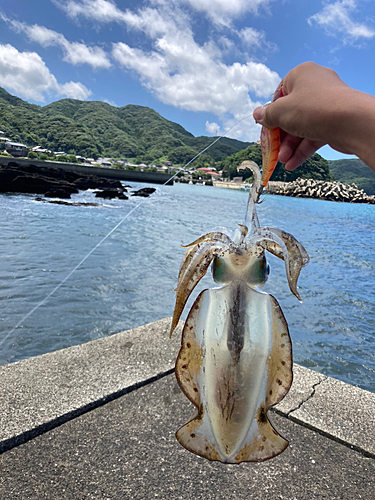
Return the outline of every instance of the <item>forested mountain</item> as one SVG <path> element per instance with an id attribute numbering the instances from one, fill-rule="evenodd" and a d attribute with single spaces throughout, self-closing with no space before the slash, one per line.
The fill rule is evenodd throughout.
<path id="1" fill-rule="evenodd" d="M 340 159 L 342 160 L 329 161 L 330 170 L 335 180 L 348 184 L 355 183 L 359 189 L 363 189 L 368 195 L 375 195 L 375 172 L 373 171 L 359 159 Z"/>
<path id="2" fill-rule="evenodd" d="M 7 93 L 4 89 L 0 88 L 0 129 L 12 140 L 26 143 L 29 147 L 39 145 L 47 149 L 63 151 L 69 154 L 77 154 L 88 157 L 109 156 L 116 158 L 136 159 L 148 163 L 156 161 L 160 158 L 182 163 L 189 160 L 213 141 L 212 137 L 195 137 L 181 126 L 164 118 L 150 108 L 134 105 L 129 105 L 119 108 L 100 101 L 80 101 L 72 99 L 63 99 L 43 107 L 31 104 Z M 223 138 L 204 155 L 211 164 L 246 147 L 249 143 Z"/>

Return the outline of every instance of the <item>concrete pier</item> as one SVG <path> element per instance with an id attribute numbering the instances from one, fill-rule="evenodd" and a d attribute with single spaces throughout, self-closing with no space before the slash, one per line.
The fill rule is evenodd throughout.
<path id="1" fill-rule="evenodd" d="M 109 168 L 90 166 L 79 164 L 73 164 L 69 163 L 27 159 L 0 157 L 0 166 L 4 165 L 5 167 L 10 162 L 18 164 L 22 166 L 32 165 L 37 167 L 60 168 L 66 171 L 108 178 L 117 180 L 152 183 L 160 184 L 173 185 L 173 180 L 170 180 L 172 176 L 171 174 L 167 174 L 152 172 L 145 172 L 113 169 Z"/>
<path id="2" fill-rule="evenodd" d="M 179 445 L 174 436 L 175 431 L 191 417 L 194 409 L 176 384 L 173 372 L 174 362 L 180 345 L 181 325 L 169 341 L 170 319 L 163 319 L 113 336 L 0 367 L 0 499 L 150 499 L 260 499 L 264 500 L 343 499 L 374 499 L 375 474 L 375 395 L 297 365 L 294 366 L 294 382 L 289 394 L 268 416 L 290 445 L 282 455 L 264 463 L 230 466 L 208 461 L 191 454 Z"/>

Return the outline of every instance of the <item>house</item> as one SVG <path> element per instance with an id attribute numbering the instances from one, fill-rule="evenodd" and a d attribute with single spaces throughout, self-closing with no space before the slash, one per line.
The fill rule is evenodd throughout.
<path id="1" fill-rule="evenodd" d="M 123 164 L 125 168 L 128 167 L 138 167 L 138 164 L 134 164 L 127 161 L 124 161 Z"/>
<path id="2" fill-rule="evenodd" d="M 6 143 L 5 141 L 5 150 L 10 154 L 15 157 L 23 157 L 27 156 L 28 152 L 28 147 L 24 144 L 7 141 Z"/>
<path id="3" fill-rule="evenodd" d="M 47 149 L 43 148 L 40 146 L 36 146 L 32 148 L 32 151 L 38 154 L 47 153 L 51 153 L 51 151 Z"/>
<path id="4" fill-rule="evenodd" d="M 166 167 L 165 165 L 161 167 L 157 167 L 157 171 L 163 173 L 168 173 L 169 169 L 167 165 Z"/>
<path id="5" fill-rule="evenodd" d="M 112 165 L 111 161 L 113 160 L 110 158 L 98 158 L 96 162 L 98 164 L 102 166 L 103 167 L 111 167 Z"/>

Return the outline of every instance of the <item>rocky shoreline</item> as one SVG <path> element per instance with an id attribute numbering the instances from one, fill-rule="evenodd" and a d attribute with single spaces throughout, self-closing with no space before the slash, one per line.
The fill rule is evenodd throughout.
<path id="1" fill-rule="evenodd" d="M 0 167 L 0 193 L 25 193 L 30 194 L 43 195 L 48 198 L 70 199 L 72 194 L 91 189 L 96 191 L 95 197 L 105 199 L 111 199 L 115 198 L 123 200 L 129 199 L 125 194 L 130 186 L 124 186 L 120 181 L 94 175 L 88 175 L 80 173 L 70 172 L 58 168 L 38 167 L 31 164 L 25 166 L 21 166 L 15 162 L 9 162 L 7 166 Z M 145 188 L 132 192 L 131 196 L 138 196 L 147 197 L 155 191 L 155 188 Z M 37 197 L 38 201 L 47 201 Z M 74 203 L 74 205 L 79 205 L 82 203 Z"/>
<path id="2" fill-rule="evenodd" d="M 320 199 L 330 201 L 353 203 L 358 203 L 375 204 L 375 196 L 368 196 L 364 191 L 359 189 L 354 183 L 349 185 L 338 182 L 332 182 L 317 180 L 300 178 L 292 182 L 280 182 L 270 181 L 267 186 L 265 192 L 278 195 L 306 198 Z"/>

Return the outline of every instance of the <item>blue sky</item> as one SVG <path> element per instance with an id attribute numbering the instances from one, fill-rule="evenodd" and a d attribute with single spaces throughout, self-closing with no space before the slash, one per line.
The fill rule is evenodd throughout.
<path id="1" fill-rule="evenodd" d="M 359 90 L 375 95 L 375 2 L 371 0 L 158 0 L 133 1 L 89 0 L 2 0 L 0 7 L 0 85 L 12 94 L 41 105 L 66 97 L 105 101 L 117 107 L 133 104 L 151 107 L 168 119 L 179 123 L 194 135 L 216 135 L 224 132 L 239 120 L 251 114 L 255 107 L 269 100 L 280 79 L 294 66 L 309 60 L 333 68 L 346 83 Z M 241 140 L 254 141 L 259 139 L 260 129 L 250 117 L 235 126 L 227 135 Z M 326 147 L 319 151 L 327 159 L 346 157 Z"/>

